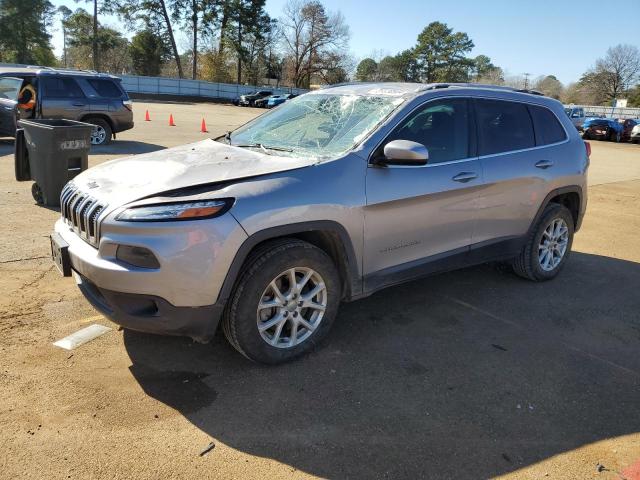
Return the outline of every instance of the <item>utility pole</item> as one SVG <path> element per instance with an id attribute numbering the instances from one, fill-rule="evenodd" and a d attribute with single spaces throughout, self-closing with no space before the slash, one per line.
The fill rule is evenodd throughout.
<path id="1" fill-rule="evenodd" d="M 529 76 L 532 74 L 524 72 L 526 73 L 523 73 L 524 79 L 524 89 L 527 90 L 529 89 Z"/>

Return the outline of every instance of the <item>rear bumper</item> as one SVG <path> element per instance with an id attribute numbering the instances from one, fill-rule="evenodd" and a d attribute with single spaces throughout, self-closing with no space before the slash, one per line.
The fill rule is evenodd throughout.
<path id="1" fill-rule="evenodd" d="M 76 272 L 75 277 L 81 292 L 96 309 L 112 321 L 128 329 L 155 334 L 185 336 L 189 337 L 198 342 L 206 343 L 212 339 L 215 333 L 225 306 L 216 304 L 198 307 L 177 307 L 159 297 L 148 295 L 144 295 L 116 292 L 98 287 L 85 277 Z"/>
<path id="2" fill-rule="evenodd" d="M 134 127 L 134 123 L 132 119 L 130 120 L 123 121 L 118 119 L 119 120 L 114 120 L 114 132 L 112 133 L 117 133 L 131 129 Z"/>

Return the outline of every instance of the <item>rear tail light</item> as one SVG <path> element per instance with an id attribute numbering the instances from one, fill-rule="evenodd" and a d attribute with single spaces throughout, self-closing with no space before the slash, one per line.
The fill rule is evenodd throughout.
<path id="1" fill-rule="evenodd" d="M 123 106 L 129 110 L 130 111 L 132 111 L 132 101 L 130 100 L 123 100 L 122 102 Z"/>
<path id="2" fill-rule="evenodd" d="M 591 146 L 589 142 L 585 141 L 584 141 L 586 152 L 588 157 L 590 157 L 591 153 Z"/>

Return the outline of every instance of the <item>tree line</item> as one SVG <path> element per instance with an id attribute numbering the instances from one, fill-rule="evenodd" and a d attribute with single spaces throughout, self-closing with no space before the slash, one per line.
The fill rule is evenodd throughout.
<path id="1" fill-rule="evenodd" d="M 0 0 L 0 62 L 46 65 L 95 70 L 119 74 L 126 73 L 155 76 L 160 75 L 225 82 L 258 84 L 266 78 L 297 87 L 308 87 L 314 83 L 334 83 L 346 81 L 352 64 L 348 53 L 349 29 L 341 13 L 328 11 L 319 0 L 289 0 L 278 20 L 266 13 L 264 0 L 90 0 L 92 12 L 80 7 L 73 11 L 65 6 L 55 9 L 49 0 Z M 58 19 L 64 41 L 62 58 L 56 59 L 51 49 L 49 32 Z M 101 18 L 106 15 L 117 16 L 122 27 L 134 34 L 129 41 L 120 30 L 101 24 Z M 179 44 L 187 36 L 188 44 Z"/>
<path id="2" fill-rule="evenodd" d="M 640 107 L 640 52 L 637 47 L 630 45 L 619 45 L 609 48 L 603 58 L 597 59 L 594 66 L 586 71 L 577 82 L 564 85 L 553 75 L 543 75 L 531 80 L 528 74 L 508 75 L 486 55 L 469 56 L 475 44 L 465 32 L 457 32 L 442 22 L 431 22 L 418 36 L 415 46 L 394 55 L 386 55 L 379 58 L 365 58 L 358 63 L 354 78 L 359 81 L 439 82 L 470 82 L 509 86 L 521 89 L 534 89 L 566 103 L 590 105 L 611 105 L 613 100 L 626 98 L 629 106 Z"/>
<path id="3" fill-rule="evenodd" d="M 153 76 L 159 75 L 215 81 L 260 84 L 269 78 L 285 85 L 307 88 L 315 84 L 334 84 L 354 79 L 358 81 L 449 82 L 474 82 L 535 89 L 566 103 L 608 105 L 615 99 L 627 98 L 630 106 L 640 106 L 640 53 L 637 47 L 626 45 L 613 46 L 576 82 L 564 86 L 554 75 L 545 75 L 532 79 L 527 75 L 508 75 L 486 55 L 469 56 L 475 45 L 467 33 L 457 32 L 442 22 L 431 22 L 418 36 L 414 46 L 395 54 L 362 59 L 357 65 L 348 53 L 350 32 L 342 13 L 328 11 L 319 0 L 288 0 L 279 18 L 273 18 L 266 12 L 264 0 L 83 0 L 91 5 L 90 11 L 80 7 L 74 11 L 64 6 L 55 9 L 49 0 L 0 0 L 0 62 L 46 65 Z M 57 24 L 62 30 L 64 45 L 62 57 L 56 58 L 51 48 L 49 31 Z M 106 15 L 118 17 L 122 28 L 134 34 L 129 41 L 119 30 L 104 25 L 100 20 Z"/>

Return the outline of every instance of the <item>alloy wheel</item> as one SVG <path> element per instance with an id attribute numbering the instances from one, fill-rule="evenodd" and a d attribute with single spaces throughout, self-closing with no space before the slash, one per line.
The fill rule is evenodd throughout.
<path id="1" fill-rule="evenodd" d="M 552 271 L 560 264 L 565 255 L 569 240 L 569 228 L 565 221 L 561 218 L 554 218 L 543 232 L 538 248 L 538 261 L 541 268 L 545 271 Z"/>
<path id="2" fill-rule="evenodd" d="M 261 296 L 257 310 L 257 326 L 262 339 L 270 345 L 277 348 L 291 348 L 301 344 L 308 339 L 319 326 L 324 316 L 328 298 L 326 285 L 319 273 L 312 269 L 304 267 L 293 267 L 281 273 L 271 281 Z"/>
<path id="3" fill-rule="evenodd" d="M 91 144 L 95 145 L 99 145 L 105 142 L 106 137 L 106 133 L 105 128 L 99 125 L 95 125 L 93 131 L 91 135 Z"/>

